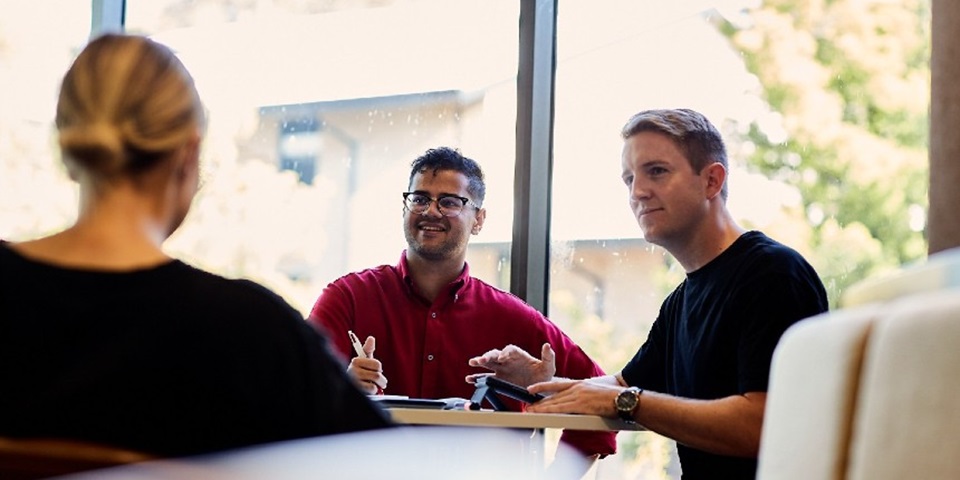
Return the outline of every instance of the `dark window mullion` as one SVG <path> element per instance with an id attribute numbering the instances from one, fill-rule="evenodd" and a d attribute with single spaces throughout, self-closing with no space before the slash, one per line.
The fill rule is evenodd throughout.
<path id="1" fill-rule="evenodd" d="M 547 314 L 549 282 L 549 245 L 554 104 L 553 100 L 556 56 L 556 38 L 557 0 L 521 0 L 519 46 L 517 128 L 517 154 L 515 176 L 513 233 L 511 261 L 511 292 L 518 296 L 543 313 Z"/>

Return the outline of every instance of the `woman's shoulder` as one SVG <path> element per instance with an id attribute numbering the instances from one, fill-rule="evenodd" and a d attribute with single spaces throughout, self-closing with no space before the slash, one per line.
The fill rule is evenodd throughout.
<path id="1" fill-rule="evenodd" d="M 173 263 L 172 274 L 181 277 L 179 281 L 184 282 L 183 287 L 187 288 L 197 296 L 215 304 L 221 304 L 225 307 L 230 306 L 233 310 L 256 309 L 275 309 L 290 313 L 295 312 L 294 308 L 276 292 L 258 282 L 244 278 L 229 278 L 222 275 L 198 268 L 178 260 Z"/>

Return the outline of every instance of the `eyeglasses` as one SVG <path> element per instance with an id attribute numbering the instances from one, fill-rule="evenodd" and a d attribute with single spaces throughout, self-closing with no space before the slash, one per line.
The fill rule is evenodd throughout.
<path id="1" fill-rule="evenodd" d="M 441 215 L 448 217 L 457 217 L 468 204 L 478 209 L 482 208 L 465 197 L 445 194 L 435 198 L 416 192 L 404 192 L 403 197 L 405 206 L 411 213 L 424 215 L 429 209 L 431 203 L 436 202 Z"/>

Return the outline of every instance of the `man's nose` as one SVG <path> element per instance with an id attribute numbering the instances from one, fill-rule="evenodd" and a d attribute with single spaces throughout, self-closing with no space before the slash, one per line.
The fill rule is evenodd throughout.
<path id="1" fill-rule="evenodd" d="M 630 186 L 630 198 L 638 200 L 641 199 L 649 198 L 650 194 L 650 191 L 647 185 L 639 179 L 635 179 Z"/>
<path id="2" fill-rule="evenodd" d="M 439 200 L 431 200 L 426 209 L 421 215 L 433 217 L 441 217 L 444 215 L 440 211 Z"/>

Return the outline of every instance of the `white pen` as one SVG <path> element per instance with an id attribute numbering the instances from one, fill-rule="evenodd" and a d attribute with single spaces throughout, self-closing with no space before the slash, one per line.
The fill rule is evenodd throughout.
<path id="1" fill-rule="evenodd" d="M 363 344 L 359 340 L 359 339 L 352 330 L 348 330 L 348 335 L 351 341 L 353 347 L 358 357 L 363 358 L 368 358 L 363 348 Z"/>

